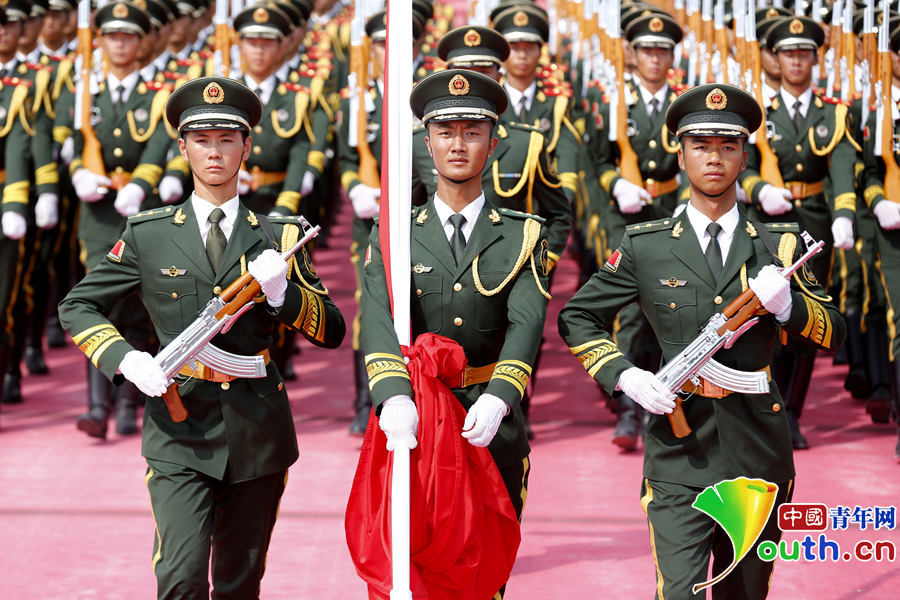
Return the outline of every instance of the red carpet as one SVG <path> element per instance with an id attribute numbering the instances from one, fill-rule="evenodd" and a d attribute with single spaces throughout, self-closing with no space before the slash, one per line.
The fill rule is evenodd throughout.
<path id="1" fill-rule="evenodd" d="M 24 378 L 25 404 L 2 407 L 0 418 L 0 598 L 12 600 L 147 599 L 155 597 L 155 581 L 150 568 L 153 531 L 138 437 L 111 436 L 107 442 L 93 441 L 74 429 L 75 416 L 84 411 L 84 356 L 71 347 L 47 352 L 51 376 Z M 535 434 L 528 502 L 524 512 L 523 539 L 507 598 L 522 600 L 577 598 L 650 599 L 655 589 L 654 572 L 645 520 L 639 504 L 641 455 L 623 455 L 609 443 L 615 418 L 601 405 L 596 388 L 556 334 L 556 312 L 574 292 L 575 266 L 571 260 L 562 261 L 556 278 L 533 414 Z M 301 459 L 292 469 L 268 557 L 268 569 L 262 585 L 262 598 L 333 600 L 365 597 L 365 588 L 354 572 L 344 540 L 343 513 L 361 441 L 346 434 L 351 415 L 352 376 L 349 338 L 341 349 L 329 352 L 306 345 L 294 361 L 300 380 L 289 386 L 301 448 Z M 830 356 L 820 358 L 803 422 L 813 449 L 799 454 L 795 501 L 850 506 L 895 506 L 900 498 L 900 467 L 894 462 L 895 426 L 875 425 L 841 387 L 844 368 L 831 366 Z M 777 563 L 770 598 L 831 600 L 896 598 L 900 572 L 891 561 L 812 562 L 802 561 Z M 349 214 L 343 213 L 333 230 L 329 247 L 316 251 L 316 266 L 348 320 L 354 315 L 353 275 L 349 261 Z M 875 532 L 868 530 L 826 531 L 845 550 L 860 540 L 888 540 L 900 547 L 900 533 L 883 528 Z M 787 534 L 786 540 L 802 539 L 800 534 Z"/>

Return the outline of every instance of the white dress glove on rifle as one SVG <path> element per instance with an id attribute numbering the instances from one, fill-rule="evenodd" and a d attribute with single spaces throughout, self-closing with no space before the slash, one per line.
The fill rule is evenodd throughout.
<path id="1" fill-rule="evenodd" d="M 664 414 L 671 413 L 675 406 L 675 395 L 652 373 L 636 367 L 631 367 L 623 372 L 620 376 L 617 387 L 636 402 L 653 414 Z"/>
<path id="2" fill-rule="evenodd" d="M 855 239 L 853 233 L 853 223 L 851 219 L 847 217 L 839 217 L 834 220 L 831 227 L 833 238 L 833 247 L 843 250 L 848 250 L 854 247 Z"/>
<path id="3" fill-rule="evenodd" d="M 767 183 L 760 191 L 758 195 L 759 201 L 766 214 L 773 215 L 780 215 L 790 211 L 794 207 L 791 203 L 792 195 L 790 191 L 784 188 L 779 188 Z"/>
<path id="4" fill-rule="evenodd" d="M 27 223 L 25 217 L 17 213 L 6 211 L 2 215 L 2 231 L 5 238 L 15 240 L 20 239 L 25 235 L 27 228 Z"/>
<path id="5" fill-rule="evenodd" d="M 171 175 L 167 175 L 161 179 L 158 189 L 161 201 L 165 204 L 171 204 L 180 199 L 183 194 L 183 186 L 181 181 L 177 176 Z"/>
<path id="6" fill-rule="evenodd" d="M 748 285 L 756 295 L 765 309 L 776 317 L 777 321 L 783 323 L 787 321 L 790 316 L 792 301 L 789 282 L 775 265 L 767 265 L 760 270 L 756 277 L 748 279 Z"/>
<path id="7" fill-rule="evenodd" d="M 620 178 L 616 183 L 612 191 L 612 193 L 618 203 L 619 209 L 623 214 L 633 214 L 639 212 L 653 197 L 642 187 L 634 184 L 624 178 Z"/>
<path id="8" fill-rule="evenodd" d="M 109 178 L 94 173 L 85 168 L 79 168 L 73 174 L 71 180 L 76 193 L 80 200 L 84 202 L 96 202 L 103 198 L 111 184 Z"/>
<path id="9" fill-rule="evenodd" d="M 316 178 L 315 174 L 309 171 L 307 171 L 304 175 L 301 182 L 300 191 L 301 196 L 305 196 L 309 194 L 313 189 L 315 184 Z"/>
<path id="10" fill-rule="evenodd" d="M 55 227 L 58 223 L 58 198 L 57 194 L 44 192 L 39 195 L 35 205 L 35 223 L 38 228 L 43 229 L 49 229 Z"/>
<path id="11" fill-rule="evenodd" d="M 283 305 L 288 284 L 287 277 L 288 264 L 274 249 L 266 249 L 257 258 L 247 264 L 247 270 L 260 285 L 269 305 L 276 309 Z"/>
<path id="12" fill-rule="evenodd" d="M 382 404 L 379 422 L 379 427 L 385 434 L 387 438 L 386 447 L 388 451 L 392 451 L 399 447 L 403 447 L 413 450 L 417 445 L 418 414 L 415 405 L 410 397 L 405 395 L 397 395 L 389 398 Z"/>
<path id="13" fill-rule="evenodd" d="M 149 353 L 133 350 L 125 354 L 117 369 L 126 379 L 134 384 L 143 393 L 150 397 L 159 397 L 165 392 L 168 386 L 168 382 L 164 372 Z"/>
<path id="14" fill-rule="evenodd" d="M 872 211 L 876 217 L 881 228 L 885 230 L 892 230 L 900 228 L 900 204 L 889 200 L 883 200 L 876 204 Z"/>
<path id="15" fill-rule="evenodd" d="M 114 204 L 116 211 L 121 215 L 125 217 L 129 217 L 140 212 L 140 207 L 146 195 L 143 189 L 137 183 L 128 183 L 117 192 Z"/>
<path id="16" fill-rule="evenodd" d="M 471 445 L 478 447 L 487 447 L 495 436 L 503 418 L 509 411 L 509 406 L 497 396 L 490 394 L 481 394 L 469 410 L 463 425 L 462 436 L 468 440 Z"/>
<path id="17" fill-rule="evenodd" d="M 238 174 L 238 180 L 237 189 L 238 195 L 246 195 L 250 193 L 250 182 L 252 181 L 252 177 L 248 171 L 241 169 Z"/>
<path id="18" fill-rule="evenodd" d="M 359 183 L 350 190 L 348 196 L 351 201 L 355 215 L 361 219 L 368 219 L 379 213 L 379 207 L 378 200 L 381 190 L 377 188 L 372 187 Z"/>

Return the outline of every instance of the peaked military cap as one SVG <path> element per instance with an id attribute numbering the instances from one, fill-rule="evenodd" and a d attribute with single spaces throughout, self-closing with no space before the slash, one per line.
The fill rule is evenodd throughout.
<path id="1" fill-rule="evenodd" d="M 661 9 L 654 5 L 641 2 L 636 2 L 628 5 L 622 5 L 620 15 L 620 26 L 622 31 L 626 31 L 632 22 L 644 16 L 652 15 L 667 14 Z"/>
<path id="2" fill-rule="evenodd" d="M 157 29 L 174 20 L 175 16 L 171 11 L 169 6 L 165 4 L 162 0 L 134 0 L 134 3 L 145 10 L 150 18 L 152 27 Z"/>
<path id="3" fill-rule="evenodd" d="M 31 18 L 42 16 L 46 14 L 49 8 L 49 0 L 32 0 L 31 5 L 31 9 L 29 15 Z"/>
<path id="4" fill-rule="evenodd" d="M 183 84 L 172 93 L 166 104 L 166 118 L 170 126 L 178 132 L 200 130 L 221 129 L 250 131 L 260 120 L 262 112 L 262 104 L 258 97 L 243 84 L 233 79 L 222 77 L 202 77 Z"/>
<path id="5" fill-rule="evenodd" d="M 804 49 L 817 50 L 824 41 L 824 30 L 820 25 L 808 17 L 796 16 L 782 18 L 769 29 L 766 41 L 768 48 L 774 52 L 781 50 Z"/>
<path id="6" fill-rule="evenodd" d="M 770 6 L 768 7 L 758 8 L 755 12 L 755 18 L 757 23 L 766 19 L 789 16 L 794 15 L 791 11 L 783 7 Z"/>
<path id="7" fill-rule="evenodd" d="M 234 19 L 234 28 L 242 37 L 253 38 L 282 39 L 292 31 L 291 19 L 281 9 L 269 4 L 259 3 L 250 6 L 241 11 Z"/>
<path id="8" fill-rule="evenodd" d="M 7 22 L 13 22 L 24 21 L 30 19 L 31 7 L 29 0 L 8 0 L 4 5 L 6 12 Z"/>
<path id="9" fill-rule="evenodd" d="M 385 11 L 381 11 L 371 16 L 366 22 L 365 27 L 366 35 L 374 42 L 383 42 L 386 38 L 386 20 L 387 16 Z M 425 23 L 419 13 L 413 12 L 413 39 L 419 38 L 425 30 Z"/>
<path id="10" fill-rule="evenodd" d="M 501 0 L 497 6 L 493 9 L 491 11 L 489 15 L 489 22 L 493 28 L 495 25 L 495 21 L 499 14 L 504 12 L 514 7 L 525 7 L 535 9 L 547 17 L 547 14 L 545 10 L 537 5 L 534 0 Z"/>
<path id="11" fill-rule="evenodd" d="M 767 41 L 769 32 L 774 24 L 778 22 L 783 17 L 776 16 L 757 21 L 756 28 L 756 35 L 760 48 L 768 48 Z"/>
<path id="12" fill-rule="evenodd" d="M 677 138 L 683 135 L 696 136 L 708 136 L 749 137 L 750 133 L 757 130 L 762 120 L 762 112 L 754 97 L 740 88 L 720 83 L 714 83 L 695 87 L 678 96 L 671 104 L 666 113 L 666 126 L 669 132 Z"/>
<path id="13" fill-rule="evenodd" d="M 271 0 L 266 3 L 277 8 L 283 12 L 288 17 L 292 30 L 302 26 L 305 21 L 301 11 L 298 6 L 286 0 Z"/>
<path id="14" fill-rule="evenodd" d="M 312 0 L 288 0 L 292 4 L 301 12 L 304 22 L 308 21 L 313 9 L 313 4 Z"/>
<path id="15" fill-rule="evenodd" d="M 77 0 L 49 0 L 48 5 L 48 10 L 55 11 L 63 11 L 63 12 L 77 9 Z"/>
<path id="16" fill-rule="evenodd" d="M 438 44 L 438 57 L 448 63 L 448 68 L 485 67 L 500 65 L 508 58 L 510 49 L 507 41 L 501 34 L 492 29 L 479 26 L 464 26 L 448 31 Z"/>
<path id="17" fill-rule="evenodd" d="M 413 0 L 413 4 L 412 7 L 414 16 L 419 15 L 423 22 L 427 22 L 427 20 L 433 17 L 434 13 L 433 3 L 423 0 Z"/>
<path id="18" fill-rule="evenodd" d="M 882 10 L 876 9 L 874 13 L 873 28 L 871 32 L 867 32 L 863 31 L 865 12 L 864 10 L 858 10 L 854 13 L 853 22 L 853 33 L 859 37 L 864 33 L 877 33 L 884 16 Z M 892 31 L 900 22 L 900 14 L 893 10 L 889 10 L 888 16 L 889 18 L 889 31 Z"/>
<path id="19" fill-rule="evenodd" d="M 108 3 L 96 11 L 94 20 L 101 34 L 112 33 L 127 33 L 142 36 L 151 30 L 150 17 L 146 11 L 132 2 L 117 1 Z"/>
<path id="20" fill-rule="evenodd" d="M 191 0 L 175 0 L 177 9 L 176 18 L 186 16 L 192 16 L 197 9 Z"/>
<path id="21" fill-rule="evenodd" d="M 650 47 L 673 48 L 683 37 L 682 29 L 674 19 L 666 14 L 654 13 L 639 17 L 630 23 L 625 31 L 625 38 L 635 47 Z"/>
<path id="22" fill-rule="evenodd" d="M 504 36 L 509 43 L 518 42 L 527 42 L 546 43 L 549 38 L 549 22 L 545 13 L 536 7 L 527 5 L 519 5 L 510 8 L 498 14 L 492 22 L 494 28 Z"/>
<path id="23" fill-rule="evenodd" d="M 416 117 L 426 124 L 431 121 L 472 120 L 489 120 L 495 122 L 508 106 L 508 97 L 504 88 L 491 78 L 474 71 L 459 69 L 450 69 L 432 74 L 421 80 L 414 88 L 410 97 L 410 105 Z"/>
<path id="24" fill-rule="evenodd" d="M 890 49 L 896 53 L 900 53 L 900 27 L 896 27 L 891 33 L 890 36 Z"/>

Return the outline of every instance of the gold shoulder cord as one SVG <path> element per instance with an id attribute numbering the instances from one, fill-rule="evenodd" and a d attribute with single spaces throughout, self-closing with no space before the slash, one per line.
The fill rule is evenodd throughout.
<path id="1" fill-rule="evenodd" d="M 530 218 L 525 220 L 523 232 L 523 243 L 519 255 L 513 268 L 503 281 L 495 288 L 491 290 L 487 290 L 483 285 L 479 277 L 478 266 L 480 255 L 475 257 L 472 265 L 473 279 L 476 289 L 484 296 L 489 297 L 497 294 L 513 279 L 521 268 L 532 254 L 535 245 L 539 239 L 541 226 L 539 222 Z"/>
<path id="2" fill-rule="evenodd" d="M 133 140 L 138 143 L 143 143 L 150 139 L 165 111 L 166 103 L 170 94 L 169 90 L 163 89 L 156 92 L 152 101 L 150 114 L 151 118 L 149 125 L 144 134 L 139 134 L 134 117 L 134 111 L 128 111 L 126 116 L 130 134 Z"/>
<path id="3" fill-rule="evenodd" d="M 816 156 L 824 156 L 832 152 L 835 147 L 843 137 L 847 137 L 855 148 L 859 151 L 861 150 L 847 130 L 846 125 L 846 120 L 848 109 L 846 105 L 842 104 L 837 104 L 835 110 L 835 132 L 831 140 L 826 146 L 819 148 L 815 144 L 813 128 L 809 128 L 808 137 L 811 149 Z"/>
<path id="4" fill-rule="evenodd" d="M 537 287 L 540 292 L 549 302 L 552 298 L 548 291 L 543 288 L 540 281 L 537 271 L 535 263 L 534 256 L 533 251 L 530 256 L 531 270 Z"/>
<path id="5" fill-rule="evenodd" d="M 556 97 L 553 109 L 553 116 L 554 130 L 553 137 L 547 145 L 547 154 L 551 153 L 556 147 L 560 136 L 562 123 L 568 108 L 568 98 L 562 94 Z"/>
<path id="6" fill-rule="evenodd" d="M 56 79 L 55 79 L 52 91 L 52 100 L 57 100 L 62 92 L 62 88 L 65 84 L 72 70 L 73 62 L 71 59 L 63 59 L 59 64 L 56 70 Z"/>
<path id="7" fill-rule="evenodd" d="M 671 144 L 669 140 L 668 129 L 665 123 L 661 126 L 661 143 L 663 148 L 667 153 L 671 154 L 675 154 L 680 148 L 680 143 L 676 142 L 672 143 Z"/>
<path id="8" fill-rule="evenodd" d="M 783 265 L 789 265 L 793 263 L 793 258 L 797 245 L 797 235 L 790 233 L 786 233 L 781 236 L 778 251 L 778 256 Z M 819 296 L 810 291 L 804 284 L 798 273 L 794 273 L 793 278 L 806 296 L 824 302 L 831 302 L 832 296 Z"/>
<path id="9" fill-rule="evenodd" d="M 492 173 L 495 191 L 500 197 L 509 198 L 514 196 L 519 193 L 528 182 L 530 191 L 534 175 L 539 162 L 539 155 L 543 141 L 543 135 L 539 132 L 532 132 L 530 137 L 528 149 L 523 167 L 522 175 L 519 179 L 518 183 L 508 190 L 502 190 L 499 178 L 499 164 L 496 160 L 492 165 Z M 526 212 L 531 212 L 530 199 L 530 195 L 526 202 Z"/>
<path id="10" fill-rule="evenodd" d="M 49 88 L 51 73 L 49 69 L 43 68 L 37 71 L 35 79 L 35 96 L 32 111 L 37 114 L 41 109 L 41 104 L 44 104 L 44 110 L 51 119 L 55 118 L 55 112 L 52 105 L 52 100 L 50 96 Z"/>
<path id="11" fill-rule="evenodd" d="M 10 106 L 7 115 L 6 122 L 0 131 L 0 137 L 5 137 L 10 131 L 14 122 L 15 116 L 20 112 L 26 101 L 28 93 L 28 88 L 24 85 L 17 85 L 10 100 Z M 32 129 L 27 124 L 26 116 L 22 114 L 21 119 L 27 131 Z M 33 131 L 29 134 L 33 136 Z"/>
<path id="12" fill-rule="evenodd" d="M 278 124 L 277 111 L 275 110 L 271 111 L 271 120 L 273 129 L 277 135 L 283 138 L 290 138 L 295 136 L 299 131 L 305 119 L 304 118 L 309 101 L 309 94 L 299 91 L 295 93 L 295 121 L 292 127 L 286 130 Z"/>
<path id="13" fill-rule="evenodd" d="M 290 278 L 292 267 L 295 272 L 297 277 L 306 289 L 318 295 L 326 295 L 329 293 L 323 282 L 323 289 L 320 290 L 314 287 L 308 282 L 304 278 L 297 262 L 297 256 L 296 254 L 290 258 L 288 265 L 288 270 L 287 277 Z M 284 226 L 282 231 L 281 248 L 284 249 L 293 247 L 297 242 L 299 238 L 299 228 L 297 225 L 289 224 Z M 302 247 L 300 252 L 303 252 Z"/>
<path id="14" fill-rule="evenodd" d="M 327 100 L 324 96 L 323 92 L 325 84 L 325 78 L 318 75 L 316 75 L 312 80 L 310 84 L 310 95 L 314 100 L 313 106 L 319 105 L 324 109 L 330 121 L 334 122 L 334 114 Z"/>

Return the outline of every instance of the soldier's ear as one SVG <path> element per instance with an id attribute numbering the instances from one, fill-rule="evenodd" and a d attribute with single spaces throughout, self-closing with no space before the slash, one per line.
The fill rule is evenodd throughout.
<path id="1" fill-rule="evenodd" d="M 683 150 L 683 145 L 680 143 L 677 152 L 677 162 L 680 170 L 684 171 L 685 170 Z M 746 152 L 745 155 L 746 158 Z"/>
<path id="2" fill-rule="evenodd" d="M 188 154 L 186 150 L 186 145 L 185 141 L 183 137 L 179 137 L 177 141 L 180 154 L 185 161 L 189 163 L 189 158 Z"/>
<path id="3" fill-rule="evenodd" d="M 247 160 L 249 158 L 251 151 L 251 137 L 245 133 L 243 136 L 244 146 L 242 156 L 242 162 Z"/>
<path id="4" fill-rule="evenodd" d="M 433 158 L 433 152 L 430 144 L 430 140 L 428 136 L 424 137 L 427 150 L 431 158 Z"/>

